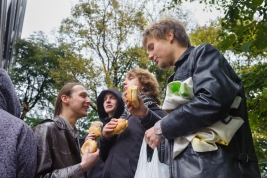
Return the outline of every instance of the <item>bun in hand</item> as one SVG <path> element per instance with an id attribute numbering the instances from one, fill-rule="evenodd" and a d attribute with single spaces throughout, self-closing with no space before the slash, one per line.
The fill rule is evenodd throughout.
<path id="1" fill-rule="evenodd" d="M 119 134 L 123 132 L 128 126 L 128 121 L 126 119 L 118 118 L 120 119 L 116 119 L 118 120 L 117 125 L 114 129 L 113 133 L 115 134 Z"/>
<path id="2" fill-rule="evenodd" d="M 84 142 L 83 146 L 81 148 L 82 155 L 85 153 L 87 145 L 89 148 L 89 153 L 93 153 L 97 151 L 97 142 L 95 140 L 89 139 L 88 140 Z"/>
<path id="3" fill-rule="evenodd" d="M 138 108 L 139 107 L 139 103 L 138 98 L 137 96 L 141 93 L 140 92 L 137 86 L 133 85 L 131 86 L 127 89 L 127 99 L 131 104 L 134 108 Z"/>
<path id="4" fill-rule="evenodd" d="M 89 133 L 93 132 L 96 136 L 95 140 L 96 139 L 98 139 L 101 135 L 101 127 L 103 124 L 103 123 L 99 121 L 94 121 L 96 122 L 92 122 L 91 126 L 89 127 L 88 132 Z"/>

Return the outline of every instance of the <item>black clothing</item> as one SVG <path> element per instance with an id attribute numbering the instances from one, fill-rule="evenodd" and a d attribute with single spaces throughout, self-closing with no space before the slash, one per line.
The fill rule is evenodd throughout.
<path id="1" fill-rule="evenodd" d="M 162 117 L 167 114 L 155 105 L 149 105 L 150 113 L 152 112 L 160 116 L 157 118 L 153 118 L 148 116 L 148 118 L 141 121 L 138 117 L 130 115 L 126 116 L 127 112 L 126 111 L 122 117 L 128 119 L 128 128 L 123 132 L 119 135 L 116 135 L 109 139 L 105 139 L 102 135 L 100 138 L 100 145 L 101 157 L 105 163 L 103 175 L 103 178 L 133 178 L 136 170 L 140 151 L 145 131 L 153 126 Z M 152 152 L 153 152 L 150 147 L 150 156 Z M 100 119 L 104 121 L 104 118 Z"/>
<path id="2" fill-rule="evenodd" d="M 218 150 L 213 152 L 197 153 L 189 146 L 175 158 L 170 158 L 171 178 L 181 178 L 185 177 L 196 178 L 203 177 L 207 178 L 222 177 L 240 177 L 256 178 L 260 177 L 260 173 L 254 148 L 248 118 L 246 104 L 246 98 L 243 89 L 242 82 L 222 54 L 215 48 L 207 44 L 196 47 L 192 47 L 188 48 L 175 64 L 175 73 L 169 78 L 168 82 L 177 81 L 183 81 L 191 77 L 193 81 L 193 90 L 195 97 L 186 104 L 174 110 L 168 115 L 162 119 L 161 126 L 163 134 L 170 141 L 171 149 L 173 145 L 173 139 L 192 133 L 212 125 L 223 118 L 228 114 L 235 117 L 240 117 L 245 121 L 236 133 L 228 146 L 223 146 L 218 144 Z M 243 97 L 238 109 L 229 109 L 236 96 Z"/>
<path id="3" fill-rule="evenodd" d="M 106 89 L 108 90 L 103 90 L 99 95 L 97 99 L 97 103 L 98 113 L 100 119 L 103 123 L 104 125 L 110 121 L 111 119 L 112 118 L 108 118 L 108 114 L 105 112 L 103 104 L 104 102 L 104 98 L 106 93 L 109 92 L 113 93 L 116 97 L 118 99 L 117 108 L 113 117 L 114 118 L 118 118 L 123 114 L 124 110 L 124 102 L 122 98 L 122 93 L 120 91 L 113 89 Z"/>
<path id="4" fill-rule="evenodd" d="M 97 101 L 98 113 L 99 117 L 103 123 L 104 125 L 108 122 L 109 122 L 111 118 L 108 118 L 108 114 L 105 112 L 103 104 L 104 102 L 104 98 L 107 92 L 113 93 L 116 97 L 118 101 L 117 106 L 117 108 L 113 117 L 114 118 L 121 118 L 119 117 L 123 114 L 124 108 L 124 102 L 122 99 L 122 94 L 118 90 L 112 89 L 106 89 L 108 90 L 103 90 L 99 95 L 97 99 Z M 99 159 L 96 165 L 87 171 L 87 178 L 101 178 L 102 176 L 103 171 L 104 167 L 104 162 L 100 159 Z M 95 140 L 98 142 L 98 148 L 100 144 L 99 141 L 99 140 Z M 102 154 L 100 149 L 100 155 Z M 103 119 L 100 118 L 105 118 Z"/>

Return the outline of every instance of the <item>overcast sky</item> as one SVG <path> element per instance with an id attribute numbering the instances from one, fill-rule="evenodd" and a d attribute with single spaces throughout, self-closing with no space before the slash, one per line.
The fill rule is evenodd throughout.
<path id="1" fill-rule="evenodd" d="M 79 0 L 27 0 L 27 3 L 21 38 L 26 38 L 30 36 L 35 31 L 44 31 L 47 35 L 51 34 L 52 29 L 58 29 L 62 20 L 70 15 L 70 11 L 72 6 L 81 1 Z M 208 13 L 203 11 L 203 7 L 198 4 L 187 3 L 186 7 L 188 7 L 194 11 L 195 17 L 198 21 L 201 26 L 211 18 L 213 19 L 217 16 L 218 12 Z"/>

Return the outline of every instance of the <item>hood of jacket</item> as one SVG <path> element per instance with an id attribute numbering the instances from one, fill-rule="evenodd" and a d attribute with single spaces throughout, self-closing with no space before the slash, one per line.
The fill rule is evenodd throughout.
<path id="1" fill-rule="evenodd" d="M 4 69 L 0 69 L 0 108 L 17 117 L 20 117 L 21 107 L 19 100 L 15 92 L 15 90 L 11 80 L 7 73 Z"/>
<path id="2" fill-rule="evenodd" d="M 108 114 L 105 112 L 103 104 L 104 100 L 104 98 L 107 92 L 113 93 L 116 97 L 118 101 L 118 105 L 114 115 L 113 118 L 118 118 L 123 114 L 124 110 L 124 102 L 122 98 L 122 93 L 119 91 L 115 89 L 106 89 L 108 90 L 103 90 L 99 95 L 97 99 L 97 103 L 98 113 L 100 119 L 105 125 L 108 121 L 109 122 Z"/>

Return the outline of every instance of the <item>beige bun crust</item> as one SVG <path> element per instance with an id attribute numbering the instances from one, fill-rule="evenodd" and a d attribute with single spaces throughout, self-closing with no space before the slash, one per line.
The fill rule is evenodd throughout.
<path id="1" fill-rule="evenodd" d="M 83 146 L 81 148 L 82 155 L 85 153 L 87 145 L 89 148 L 89 153 L 93 153 L 96 152 L 97 148 L 97 142 L 94 140 L 88 139 L 88 140 L 84 142 Z"/>
<path id="2" fill-rule="evenodd" d="M 118 119 L 118 121 L 117 125 L 114 129 L 113 133 L 115 134 L 119 134 L 123 132 L 128 126 L 128 121 L 125 119 L 120 119 L 122 118 Z"/>
<path id="3" fill-rule="evenodd" d="M 88 130 L 88 133 L 92 133 L 92 131 L 95 135 L 97 139 L 98 138 L 101 136 L 101 128 L 97 126 L 93 126 L 91 125 Z"/>
<path id="4" fill-rule="evenodd" d="M 138 87 L 134 85 L 130 86 L 127 90 L 127 99 L 131 104 L 134 108 L 138 108 L 139 106 L 139 104 L 138 97 L 137 97 L 140 93 Z"/>

